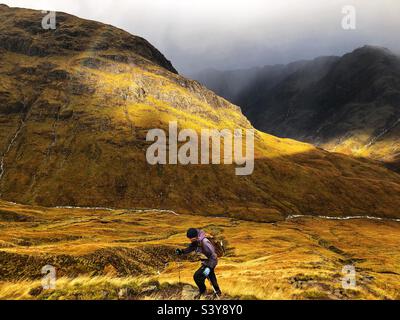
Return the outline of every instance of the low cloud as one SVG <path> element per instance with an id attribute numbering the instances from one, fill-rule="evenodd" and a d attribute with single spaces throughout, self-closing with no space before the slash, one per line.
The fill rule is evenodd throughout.
<path id="1" fill-rule="evenodd" d="M 147 39 L 168 57 L 181 73 L 188 74 L 207 68 L 226 69 L 244 68 L 268 64 L 285 63 L 296 60 L 311 58 L 322 55 L 339 55 L 365 44 L 385 46 L 400 53 L 398 40 L 400 1 L 394 0 L 367 1 L 363 0 L 334 0 L 330 1 L 310 0 L 142 0 L 121 0 L 117 1 L 105 0 L 11 0 L 2 2 L 12 6 L 68 12 L 78 16 L 111 24 Z M 356 30 L 344 30 L 341 25 L 342 8 L 349 4 L 356 8 L 357 26 Z"/>

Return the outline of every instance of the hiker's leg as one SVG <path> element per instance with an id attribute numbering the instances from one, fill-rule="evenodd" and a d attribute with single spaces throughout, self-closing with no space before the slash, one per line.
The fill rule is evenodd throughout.
<path id="1" fill-rule="evenodd" d="M 194 280 L 199 289 L 199 293 L 201 294 L 205 293 L 206 289 L 205 282 L 206 278 L 203 273 L 205 268 L 201 267 L 194 273 Z"/>
<path id="2" fill-rule="evenodd" d="M 209 277 L 210 280 L 217 294 L 220 294 L 221 293 L 217 280 L 214 270 L 215 269 L 211 269 L 211 271 L 208 277 Z"/>

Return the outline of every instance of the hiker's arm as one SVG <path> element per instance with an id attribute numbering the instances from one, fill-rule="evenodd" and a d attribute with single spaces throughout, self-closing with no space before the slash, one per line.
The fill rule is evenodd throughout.
<path id="1" fill-rule="evenodd" d="M 197 244 L 195 243 L 191 243 L 188 247 L 182 250 L 182 254 L 188 254 L 196 250 Z"/>
<path id="2" fill-rule="evenodd" d="M 177 249 L 175 250 L 176 254 L 180 255 L 185 254 L 187 254 L 196 250 L 197 246 L 195 243 L 191 243 L 187 248 L 183 249 Z"/>

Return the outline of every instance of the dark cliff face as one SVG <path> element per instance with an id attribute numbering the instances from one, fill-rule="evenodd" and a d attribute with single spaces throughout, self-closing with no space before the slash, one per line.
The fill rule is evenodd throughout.
<path id="1" fill-rule="evenodd" d="M 264 73 L 264 77 L 255 77 L 235 96 L 219 88 L 221 95 L 242 107 L 243 112 L 257 128 L 278 136 L 294 138 L 321 146 L 328 150 L 369 157 L 390 162 L 396 161 L 400 151 L 400 147 L 395 141 L 400 135 L 399 123 L 400 115 L 400 59 L 386 48 L 366 46 L 340 57 L 325 57 L 297 64 L 297 68 L 284 73 L 285 67 L 281 67 L 278 75 L 266 67 Z M 203 83 L 213 89 L 211 81 Z"/>

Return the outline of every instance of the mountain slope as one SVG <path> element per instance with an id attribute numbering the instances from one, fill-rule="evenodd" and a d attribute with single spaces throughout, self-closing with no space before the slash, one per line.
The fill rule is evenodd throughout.
<path id="1" fill-rule="evenodd" d="M 204 214 L 224 214 L 236 217 L 268 221 L 279 219 L 290 214 L 330 215 L 335 216 L 367 214 L 397 218 L 400 204 L 400 176 L 373 162 L 329 153 L 307 144 L 285 139 L 281 139 L 256 131 L 255 146 L 255 172 L 249 176 L 236 176 L 234 165 L 182 165 L 150 166 L 145 159 L 146 148 L 151 144 L 145 139 L 148 129 L 167 128 L 169 121 L 178 121 L 180 128 L 215 128 L 219 129 L 252 128 L 238 107 L 217 96 L 195 81 L 191 81 L 179 75 L 168 60 L 145 40 L 113 27 L 61 13 L 57 14 L 57 30 L 41 30 L 42 13 L 36 11 L 0 6 L 1 25 L 0 72 L 0 185 L 1 197 L 6 200 L 49 206 L 92 206 L 164 208 L 184 212 Z"/>
<path id="2" fill-rule="evenodd" d="M 384 48 L 365 46 L 341 57 L 323 57 L 304 63 L 298 68 L 288 73 L 274 74 L 268 66 L 263 68 L 264 78 L 256 77 L 234 95 L 226 89 L 230 85 L 229 81 L 223 89 L 214 85 L 220 78 L 224 79 L 226 74 L 199 75 L 198 78 L 211 89 L 244 108 L 244 112 L 256 127 L 275 135 L 297 139 L 320 146 L 328 150 L 372 158 L 390 163 L 397 163 L 400 158 L 400 146 L 399 142 L 400 132 L 400 59 L 388 50 Z M 281 66 L 279 70 L 285 70 L 285 66 Z"/>

